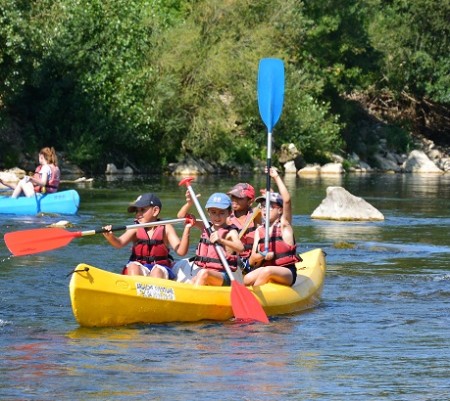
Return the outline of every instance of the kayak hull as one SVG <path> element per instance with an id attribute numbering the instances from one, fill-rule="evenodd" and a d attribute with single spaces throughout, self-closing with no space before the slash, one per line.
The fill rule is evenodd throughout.
<path id="1" fill-rule="evenodd" d="M 77 213 L 79 208 L 80 200 L 78 192 L 73 189 L 54 193 L 42 194 L 37 194 L 33 197 L 28 198 L 23 196 L 15 199 L 10 197 L 2 196 L 0 198 L 0 214 L 29 215 L 34 215 L 40 213 L 48 213 L 72 215 Z"/>
<path id="2" fill-rule="evenodd" d="M 85 264 L 79 264 L 73 272 L 69 287 L 72 309 L 76 320 L 82 327 L 101 327 L 120 326 L 132 324 L 147 324 L 177 322 L 193 322 L 203 320 L 211 320 L 222 321 L 231 319 L 233 314 L 229 287 L 195 286 L 191 284 L 140 276 L 127 276 L 110 272 Z M 317 306 L 320 302 L 326 269 L 324 252 L 319 248 L 302 254 L 303 261 L 297 264 L 298 278 L 295 286 L 289 287 L 271 283 L 258 287 L 248 289 L 253 293 L 269 316 L 298 312 Z"/>

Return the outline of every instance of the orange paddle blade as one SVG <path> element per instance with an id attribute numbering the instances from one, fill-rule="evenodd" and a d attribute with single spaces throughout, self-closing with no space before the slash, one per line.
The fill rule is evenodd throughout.
<path id="1" fill-rule="evenodd" d="M 67 231 L 61 228 L 44 228 L 40 229 L 33 229 L 7 233 L 3 236 L 7 247 L 14 256 L 28 255 L 51 250 L 62 247 L 68 244 L 73 238 L 82 236 L 82 232 L 73 232 Z"/>
<path id="2" fill-rule="evenodd" d="M 264 323 L 269 323 L 268 318 L 264 310 L 261 305 L 253 294 L 242 284 L 235 280 L 233 280 L 231 284 L 231 302 L 234 315 L 236 319 L 248 321 L 251 320 L 258 321 Z"/>

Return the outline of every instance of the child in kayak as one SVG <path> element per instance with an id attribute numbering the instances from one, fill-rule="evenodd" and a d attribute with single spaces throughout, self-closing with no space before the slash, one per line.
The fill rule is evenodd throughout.
<path id="1" fill-rule="evenodd" d="M 223 247 L 225 256 L 231 270 L 236 271 L 237 267 L 238 253 L 242 252 L 244 247 L 238 236 L 238 233 L 234 226 L 230 226 L 227 221 L 231 213 L 231 199 L 224 193 L 215 193 L 210 196 L 205 207 L 209 216 L 211 225 L 212 233 L 208 233 L 203 222 L 197 221 L 193 224 L 188 224 L 185 226 L 189 231 L 192 225 L 202 230 L 200 241 L 198 245 L 193 263 L 200 268 L 197 273 L 190 282 L 197 285 L 228 286 L 232 283 L 220 259 L 215 247 L 218 244 Z M 189 209 L 194 204 L 187 192 L 186 199 L 186 204 L 182 207 L 178 213 L 179 218 L 187 217 Z"/>
<path id="2" fill-rule="evenodd" d="M 253 210 L 252 205 L 255 198 L 255 190 L 249 183 L 237 183 L 227 194 L 231 197 L 232 213 L 229 218 L 229 224 L 236 226 L 239 231 L 239 236 L 244 246 L 244 251 L 239 254 L 240 258 L 240 265 L 245 272 L 248 268 L 248 259 L 252 250 L 254 239 L 254 235 L 257 225 L 261 224 L 261 210 L 259 206 Z"/>
<path id="3" fill-rule="evenodd" d="M 183 256 L 187 253 L 189 245 L 188 233 L 190 228 L 186 225 L 181 241 L 172 224 L 162 224 L 149 227 L 142 227 L 128 230 L 119 237 L 116 237 L 111 230 L 112 226 L 108 225 L 103 228 L 108 232 L 102 233 L 110 244 L 116 248 L 121 248 L 132 242 L 132 253 L 128 262 L 124 269 L 123 274 L 132 275 L 140 275 L 175 280 L 175 275 L 172 270 L 173 259 L 170 254 L 169 245 L 178 255 Z M 128 212 L 135 213 L 135 219 L 138 224 L 142 224 L 152 222 L 157 222 L 159 214 L 162 208 L 162 204 L 159 198 L 153 193 L 146 193 L 138 197 L 128 208 Z"/>
<path id="4" fill-rule="evenodd" d="M 295 263 L 301 260 L 296 252 L 296 244 L 294 236 L 294 232 L 291 224 L 292 220 L 292 208 L 290 195 L 283 181 L 275 168 L 270 168 L 270 175 L 274 180 L 280 192 L 271 192 L 269 197 L 270 201 L 270 215 L 266 217 L 266 195 L 258 197 L 255 201 L 261 204 L 263 217 L 265 224 L 269 224 L 269 237 L 267 254 L 265 251 L 265 238 L 266 226 L 260 226 L 255 232 L 254 245 L 249 259 L 251 270 L 244 278 L 244 285 L 258 286 L 270 282 L 291 286 L 295 283 L 297 275 Z"/>

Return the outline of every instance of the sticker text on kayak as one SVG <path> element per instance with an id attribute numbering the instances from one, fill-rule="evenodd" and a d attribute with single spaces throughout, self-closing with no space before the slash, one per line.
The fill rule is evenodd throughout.
<path id="1" fill-rule="evenodd" d="M 164 300 L 175 300 L 175 294 L 173 288 L 169 288 L 148 284 L 136 283 L 136 291 L 138 296 L 143 296 L 143 297 L 159 299 Z"/>

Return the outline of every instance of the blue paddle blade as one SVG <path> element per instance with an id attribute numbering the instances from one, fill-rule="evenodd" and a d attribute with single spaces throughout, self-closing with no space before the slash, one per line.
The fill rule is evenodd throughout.
<path id="1" fill-rule="evenodd" d="M 258 74 L 258 82 L 257 86 L 259 111 L 262 119 L 270 133 L 271 131 L 280 118 L 283 106 L 284 96 L 284 65 L 281 59 L 268 58 L 260 59 Z"/>

